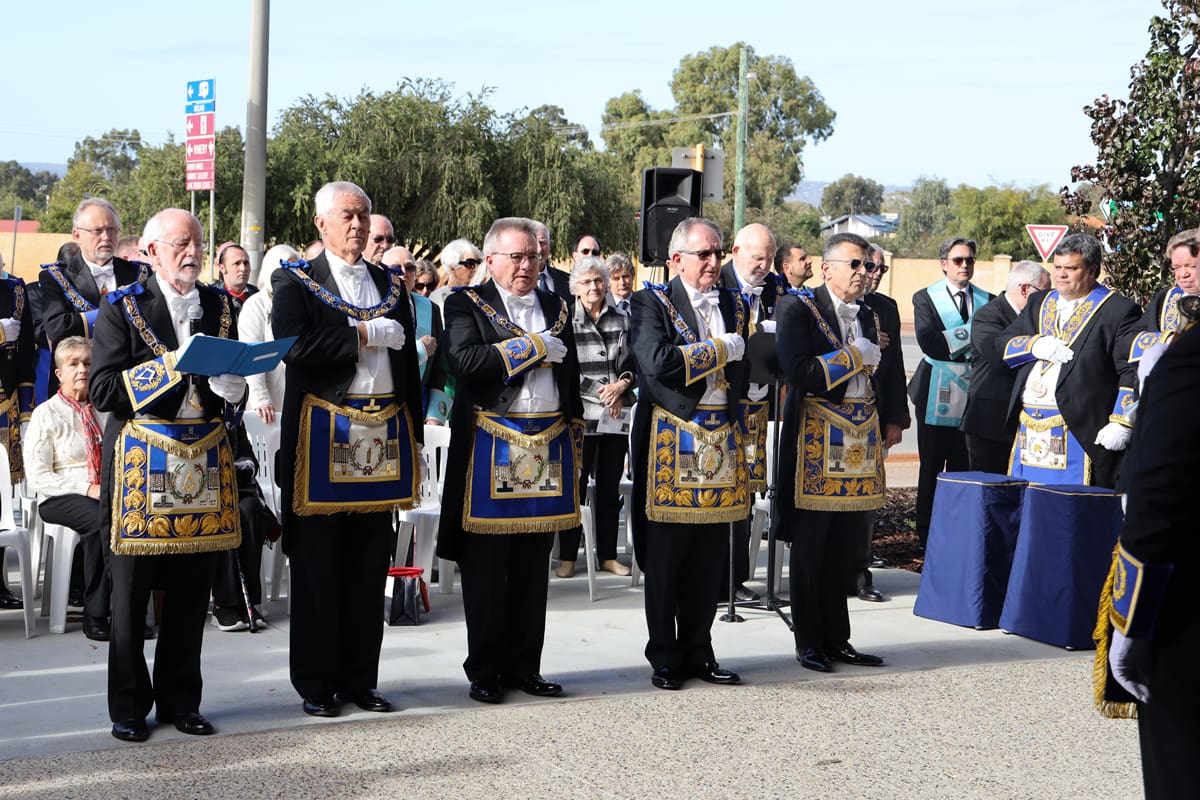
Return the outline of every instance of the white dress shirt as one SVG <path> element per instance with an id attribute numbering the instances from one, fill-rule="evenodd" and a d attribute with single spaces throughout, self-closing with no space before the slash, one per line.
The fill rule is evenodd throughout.
<path id="1" fill-rule="evenodd" d="M 1056 362 L 1046 362 L 1040 361 L 1035 363 L 1027 378 L 1022 395 L 1022 404 L 1057 407 L 1056 388 L 1062 365 Z M 1056 323 L 1057 329 L 1061 330 L 1079 305 L 1083 298 L 1067 301 L 1059 297 L 1057 301 L 1057 316 Z M 1041 393 L 1031 390 L 1035 385 Z"/>
<path id="2" fill-rule="evenodd" d="M 697 334 L 699 340 L 714 340 L 726 332 L 724 321 L 719 305 L 719 291 L 715 287 L 703 293 L 690 285 L 683 283 L 697 320 Z M 725 406 L 727 402 L 727 391 L 716 387 L 716 372 L 706 378 L 707 387 L 699 402 L 703 405 Z"/>
<path id="3" fill-rule="evenodd" d="M 160 292 L 167 301 L 177 340 L 181 347 L 191 339 L 188 307 L 200 305 L 198 290 L 194 286 L 185 295 L 180 295 L 171 285 L 155 274 Z M 189 379 L 186 398 L 177 415 L 177 419 L 198 419 L 203 417 L 203 410 L 198 392 L 193 382 Z M 196 380 L 203 380 L 200 376 Z"/>
<path id="4" fill-rule="evenodd" d="M 111 260 L 105 265 L 96 264 L 90 261 L 85 258 L 84 261 L 93 277 L 101 294 L 105 294 L 117 288 L 115 276 L 113 271 L 114 266 Z"/>
<path id="5" fill-rule="evenodd" d="M 350 265 L 326 249 L 325 254 L 342 299 L 351 304 L 361 308 L 374 306 L 381 302 L 380 294 L 361 256 L 356 264 Z M 386 347 L 360 348 L 355 376 L 348 390 L 348 394 L 363 395 L 376 395 L 391 394 L 395 389 Z M 348 324 L 357 328 L 357 320 L 347 318 Z"/>
<path id="6" fill-rule="evenodd" d="M 860 306 L 857 302 L 853 303 L 845 303 L 831 292 L 830 296 L 842 330 L 843 344 L 848 345 L 855 339 L 863 336 L 862 327 L 857 317 Z M 845 399 L 860 399 L 869 397 L 871 393 L 869 380 L 863 372 L 859 372 L 850 378 L 847 384 Z"/>
<path id="7" fill-rule="evenodd" d="M 521 388 L 509 409 L 512 413 L 547 413 L 560 411 L 561 404 L 553 369 L 534 368 L 525 372 Z M 535 291 L 531 292 L 523 297 L 517 296 L 495 283 L 495 287 L 507 311 L 510 321 L 527 332 L 546 333 L 547 324 Z"/>

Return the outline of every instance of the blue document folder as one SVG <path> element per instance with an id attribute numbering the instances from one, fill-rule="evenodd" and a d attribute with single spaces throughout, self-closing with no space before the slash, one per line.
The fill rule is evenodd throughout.
<path id="1" fill-rule="evenodd" d="M 176 364 L 176 371 L 184 373 L 211 376 L 230 374 L 245 376 L 268 372 L 278 364 L 296 340 L 295 336 L 259 343 L 251 343 L 202 335 L 193 338 Z"/>

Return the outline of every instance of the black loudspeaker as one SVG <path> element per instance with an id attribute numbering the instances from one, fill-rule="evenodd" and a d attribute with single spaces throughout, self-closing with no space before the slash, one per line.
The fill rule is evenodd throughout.
<path id="1" fill-rule="evenodd" d="M 668 260 L 668 247 L 671 236 L 677 224 L 686 218 L 700 216 L 702 197 L 702 173 L 691 169 L 673 168 L 652 168 L 643 170 L 639 238 L 639 254 L 642 264 L 665 264 Z"/>

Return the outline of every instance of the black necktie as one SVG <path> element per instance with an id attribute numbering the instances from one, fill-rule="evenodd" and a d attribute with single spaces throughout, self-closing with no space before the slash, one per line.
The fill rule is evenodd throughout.
<path id="1" fill-rule="evenodd" d="M 628 313 L 630 308 L 630 304 L 628 299 L 623 299 L 619 301 L 618 306 L 621 311 Z"/>
<path id="2" fill-rule="evenodd" d="M 966 299 L 965 291 L 960 290 L 955 294 L 955 298 L 958 309 L 963 322 L 966 323 L 969 318 L 969 314 Z"/>

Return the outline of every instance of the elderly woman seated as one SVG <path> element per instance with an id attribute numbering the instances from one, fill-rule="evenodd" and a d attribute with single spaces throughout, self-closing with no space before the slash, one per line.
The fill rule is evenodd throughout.
<path id="1" fill-rule="evenodd" d="M 597 430 L 601 417 L 617 418 L 634 401 L 635 363 L 629 335 L 630 317 L 614 306 L 609 295 L 609 277 L 604 261 L 594 256 L 585 256 L 576 261 L 569 280 L 571 289 L 578 299 L 574 306 L 573 327 L 581 378 L 580 390 L 584 402 L 585 430 L 581 486 L 581 496 L 585 496 L 589 477 L 595 478 L 594 511 L 597 558 L 601 569 L 619 575 L 630 575 L 629 568 L 617 560 L 616 543 L 620 503 L 620 480 L 625 461 L 627 438 L 624 433 L 604 433 Z M 559 533 L 560 565 L 554 573 L 559 577 L 571 577 L 574 573 L 581 531 L 577 528 Z"/>
<path id="2" fill-rule="evenodd" d="M 55 373 L 60 383 L 57 393 L 35 408 L 27 430 L 24 451 L 24 465 L 29 486 L 40 495 L 39 512 L 45 522 L 63 525 L 79 532 L 83 564 L 84 594 L 83 632 L 90 639 L 107 642 L 110 636 L 110 607 L 111 585 L 100 527 L 99 507 L 102 429 L 109 415 L 95 411 L 88 398 L 92 343 L 82 336 L 71 336 L 60 341 L 54 351 Z"/>

